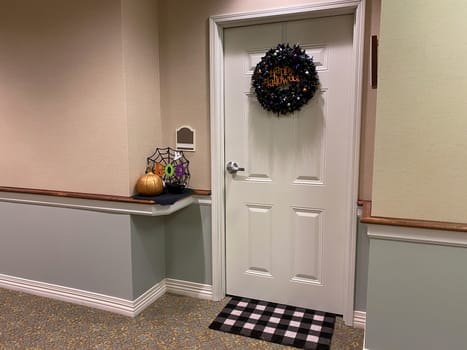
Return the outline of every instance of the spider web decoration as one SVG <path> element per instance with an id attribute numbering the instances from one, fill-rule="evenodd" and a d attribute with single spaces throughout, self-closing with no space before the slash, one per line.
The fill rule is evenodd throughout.
<path id="1" fill-rule="evenodd" d="M 178 151 L 170 147 L 164 148 L 156 148 L 155 152 L 151 156 L 147 158 L 147 166 L 150 166 L 155 174 L 161 177 L 166 184 L 174 184 L 188 186 L 190 177 L 189 166 L 189 160 L 184 155 L 183 151 Z"/>

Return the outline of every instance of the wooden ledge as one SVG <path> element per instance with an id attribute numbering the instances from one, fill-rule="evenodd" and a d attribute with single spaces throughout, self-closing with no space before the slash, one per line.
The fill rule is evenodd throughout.
<path id="1" fill-rule="evenodd" d="M 406 227 L 427 229 L 448 231 L 467 232 L 467 223 L 455 223 L 438 221 L 422 220 L 413 219 L 397 218 L 384 217 L 372 216 L 371 213 L 372 202 L 367 200 L 361 201 L 359 199 L 358 204 L 363 206 L 362 213 L 360 221 L 366 224 L 371 224 L 384 225 Z"/>
<path id="2" fill-rule="evenodd" d="M 75 192 L 63 191 L 52 190 L 38 189 L 25 188 L 13 187 L 0 187 L 0 192 L 7 192 L 29 194 L 43 195 L 50 196 L 71 198 L 86 199 L 107 201 L 128 203 L 149 204 L 155 204 L 155 201 L 151 200 L 134 199 L 130 197 L 111 195 L 88 193 Z"/>
<path id="3" fill-rule="evenodd" d="M 205 205 L 210 203 L 209 191 L 205 190 L 203 191 L 195 190 L 193 194 L 180 199 L 174 203 L 169 205 L 160 205 L 156 201 L 147 199 L 134 199 L 130 197 L 87 193 L 25 188 L 11 187 L 0 187 L 0 202 L 5 202 L 43 206 L 47 206 L 76 209 L 121 214 L 152 216 L 160 216 L 169 215 L 194 203 Z"/>
<path id="4" fill-rule="evenodd" d="M 107 201 L 124 203 L 147 204 L 157 204 L 155 200 L 134 199 L 130 197 L 111 195 L 88 193 L 74 192 L 53 190 L 37 189 L 26 188 L 12 187 L 4 187 L 0 186 L 0 192 L 6 192 L 28 194 L 42 195 L 60 197 L 70 198 L 85 199 Z M 192 191 L 194 195 L 203 196 L 207 196 L 211 194 L 211 190 L 196 190 L 196 189 Z"/>

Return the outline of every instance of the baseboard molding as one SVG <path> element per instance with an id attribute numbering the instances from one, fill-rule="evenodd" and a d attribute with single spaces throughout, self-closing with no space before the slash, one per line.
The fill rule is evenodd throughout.
<path id="1" fill-rule="evenodd" d="M 354 327 L 357 328 L 365 329 L 366 321 L 366 312 L 360 311 L 354 311 L 353 324 Z"/>
<path id="2" fill-rule="evenodd" d="M 165 281 L 166 287 L 166 291 L 170 293 L 187 296 L 200 299 L 212 300 L 213 292 L 212 285 L 203 284 L 186 281 L 174 279 L 166 278 Z"/>
<path id="3" fill-rule="evenodd" d="M 0 274 L 0 287 L 63 301 L 86 306 L 95 308 L 131 317 L 134 317 L 166 292 L 165 279 L 155 285 L 135 300 L 133 301 L 106 295 L 77 289 L 48 283 L 40 282 L 22 278 Z"/>
<path id="4" fill-rule="evenodd" d="M 134 317 L 136 316 L 141 312 L 158 299 L 166 293 L 166 284 L 164 279 L 152 287 L 135 300 L 133 302 L 133 315 L 130 316 Z"/>

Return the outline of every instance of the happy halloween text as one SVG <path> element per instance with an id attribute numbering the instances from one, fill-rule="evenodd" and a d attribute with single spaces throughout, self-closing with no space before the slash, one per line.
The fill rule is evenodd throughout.
<path id="1" fill-rule="evenodd" d="M 264 84 L 268 87 L 274 87 L 287 85 L 293 82 L 299 82 L 300 80 L 298 76 L 291 67 L 275 67 L 269 77 L 264 79 Z"/>

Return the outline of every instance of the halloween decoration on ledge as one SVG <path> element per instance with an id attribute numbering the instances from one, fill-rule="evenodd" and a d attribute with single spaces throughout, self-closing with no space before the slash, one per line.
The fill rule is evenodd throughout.
<path id="1" fill-rule="evenodd" d="M 163 182 L 160 176 L 154 174 L 152 168 L 148 165 L 145 175 L 141 176 L 138 180 L 136 186 L 136 192 L 141 195 L 148 196 L 155 196 L 161 194 L 163 191 Z"/>
<path id="2" fill-rule="evenodd" d="M 154 172 L 154 174 L 160 176 L 165 183 L 168 193 L 181 193 L 184 189 L 188 187 L 190 177 L 189 166 L 189 160 L 184 155 L 183 151 L 178 151 L 169 147 L 164 148 L 157 148 L 151 156 L 147 158 L 147 164 Z"/>
<path id="3" fill-rule="evenodd" d="M 256 66 L 252 78 L 252 85 L 258 100 L 262 107 L 267 110 L 275 113 L 284 115 L 298 110 L 312 98 L 316 91 L 319 85 L 318 75 L 313 61 L 298 44 L 291 47 L 287 44 L 280 44 L 275 48 L 270 49 Z"/>

